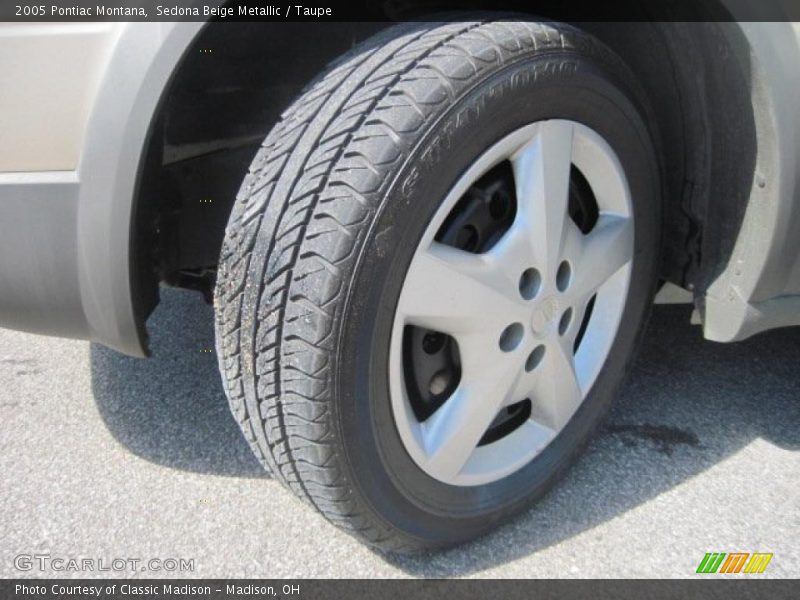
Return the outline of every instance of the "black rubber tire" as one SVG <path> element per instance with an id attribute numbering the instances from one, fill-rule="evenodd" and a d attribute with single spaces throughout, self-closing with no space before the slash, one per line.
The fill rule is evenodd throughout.
<path id="1" fill-rule="evenodd" d="M 451 546 L 485 533 L 541 496 L 577 455 L 607 409 L 622 378 L 647 314 L 655 282 L 660 230 L 660 180 L 654 146 L 646 124 L 646 105 L 630 73 L 616 56 L 590 36 L 570 26 L 551 23 L 492 21 L 412 24 L 392 28 L 353 50 L 313 83 L 285 113 L 263 144 L 241 189 L 226 232 L 216 289 L 217 341 L 220 364 L 232 411 L 261 461 L 281 481 L 333 523 L 385 550 L 404 551 Z M 414 249 L 438 204 L 463 170 L 492 143 L 524 124 L 548 118 L 573 119 L 598 131 L 615 150 L 625 170 L 635 205 L 635 254 L 632 281 L 619 332 L 603 371 L 577 414 L 544 452 L 524 468 L 496 483 L 469 488 L 449 486 L 430 478 L 411 461 L 401 443 L 392 419 L 387 380 L 388 345 L 395 304 Z"/>

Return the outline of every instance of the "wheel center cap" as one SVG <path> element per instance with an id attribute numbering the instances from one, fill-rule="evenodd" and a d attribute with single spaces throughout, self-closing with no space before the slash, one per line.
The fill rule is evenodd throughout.
<path id="1" fill-rule="evenodd" d="M 551 296 L 541 301 L 533 311 L 531 322 L 531 327 L 534 334 L 538 337 L 544 336 L 555 321 L 559 311 L 559 302 L 557 298 Z"/>

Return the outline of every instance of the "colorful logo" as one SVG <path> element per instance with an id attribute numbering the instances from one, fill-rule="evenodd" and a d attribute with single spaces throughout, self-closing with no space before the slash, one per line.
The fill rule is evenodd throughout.
<path id="1" fill-rule="evenodd" d="M 723 573 L 727 574 L 736 573 L 743 573 L 752 574 L 763 573 L 774 555 L 770 553 L 706 553 L 697 568 L 696 572 L 703 574 Z"/>

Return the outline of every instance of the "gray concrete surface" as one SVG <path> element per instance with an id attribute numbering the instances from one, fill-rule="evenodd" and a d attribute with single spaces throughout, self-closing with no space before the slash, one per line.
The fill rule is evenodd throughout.
<path id="1" fill-rule="evenodd" d="M 18 554 L 49 554 L 54 557 L 195 559 L 193 576 L 328 577 L 462 576 L 493 577 L 690 577 L 706 551 L 774 552 L 765 576 L 798 577 L 800 566 L 800 329 L 772 332 L 735 346 L 703 342 L 697 329 L 689 327 L 686 307 L 658 307 L 641 355 L 607 425 L 563 483 L 526 515 L 482 540 L 442 554 L 412 558 L 385 557 L 366 548 L 326 523 L 262 472 L 228 414 L 216 369 L 210 308 L 192 293 L 168 291 L 151 322 L 155 359 L 141 362 L 84 342 L 50 339 L 0 329 L 0 576 L 60 575 L 55 571 L 19 573 L 12 562 Z"/>

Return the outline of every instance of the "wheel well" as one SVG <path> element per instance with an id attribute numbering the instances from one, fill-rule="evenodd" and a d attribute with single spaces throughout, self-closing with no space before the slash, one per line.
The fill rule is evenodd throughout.
<path id="1" fill-rule="evenodd" d="M 213 23 L 207 24 L 183 57 L 161 102 L 142 164 L 132 235 L 140 291 L 147 315 L 158 301 L 158 283 L 202 290 L 209 299 L 225 225 L 239 186 L 258 147 L 283 110 L 328 63 L 388 24 L 382 23 L 317 24 L 313 23 Z M 627 62 L 651 100 L 653 133 L 662 151 L 665 207 L 662 277 L 699 293 L 728 260 L 749 195 L 755 161 L 755 128 L 750 95 L 749 48 L 735 23 L 673 23 L 648 13 L 651 22 L 575 23 L 603 40 Z M 569 20 L 549 3 L 526 3 L 540 17 Z M 719 3 L 697 2 L 698 21 L 721 14 Z M 409 11 L 420 10 L 425 0 L 406 2 Z"/>

